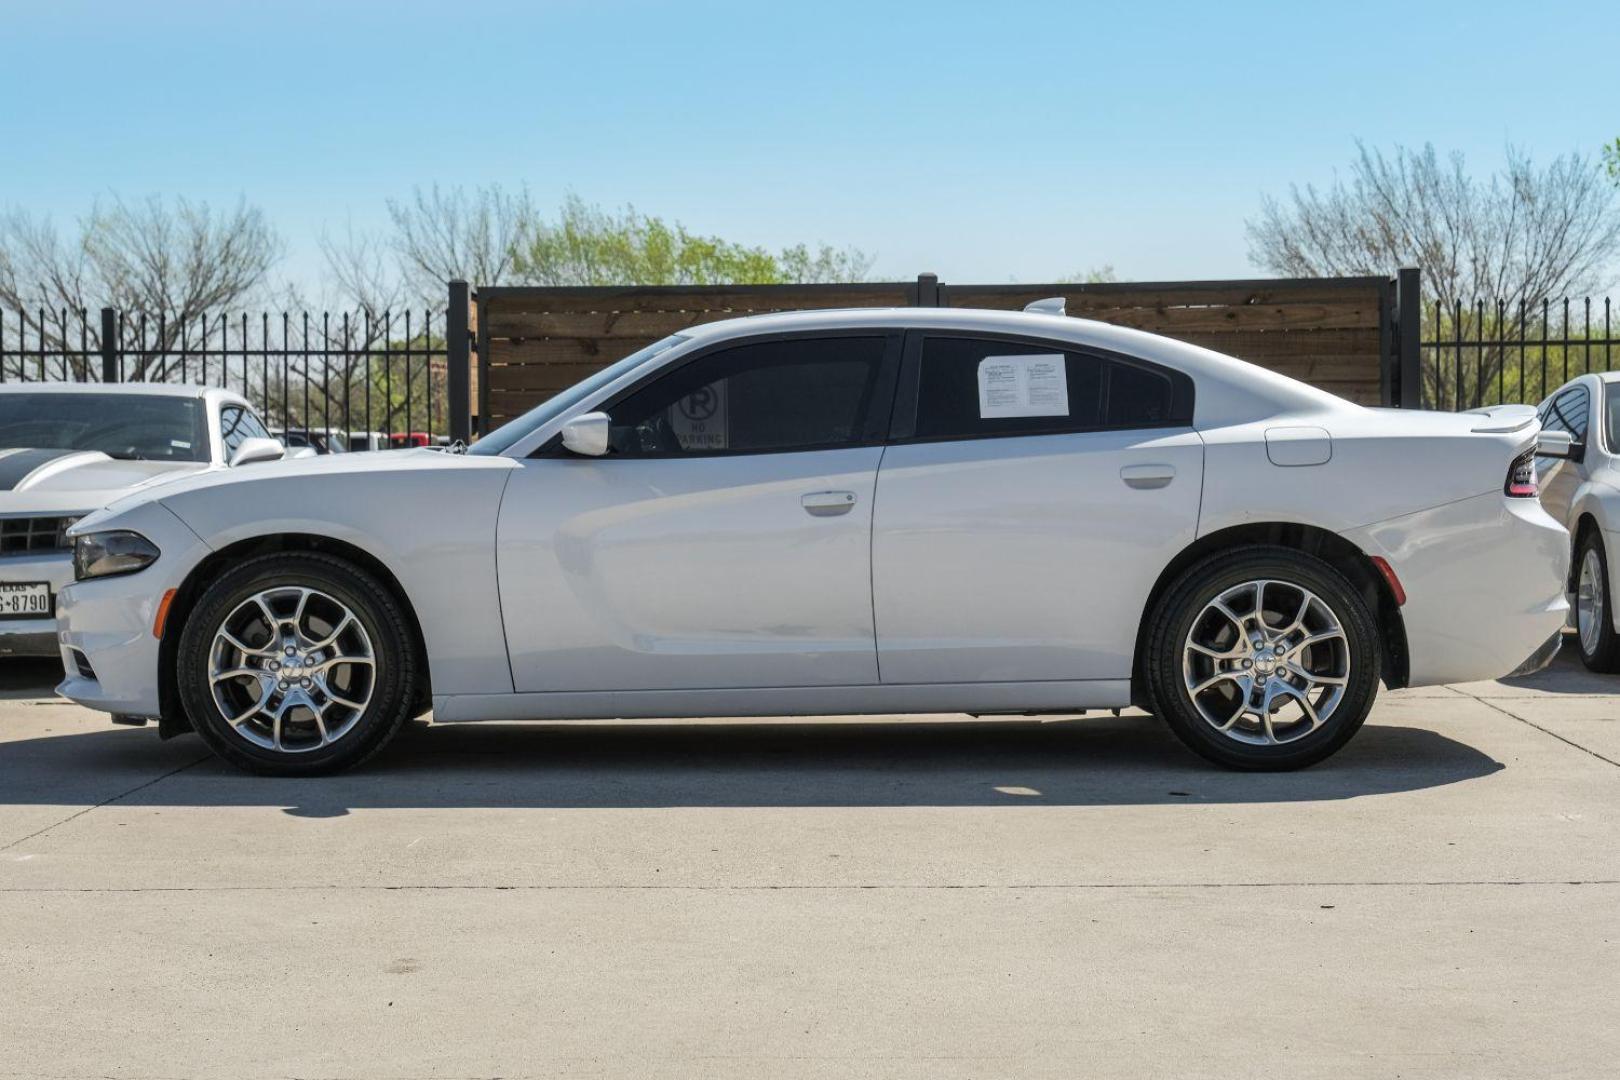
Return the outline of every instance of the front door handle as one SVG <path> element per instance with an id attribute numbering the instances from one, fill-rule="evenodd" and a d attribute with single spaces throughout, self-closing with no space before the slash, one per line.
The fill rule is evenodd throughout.
<path id="1" fill-rule="evenodd" d="M 835 516 L 848 513 L 856 503 L 856 494 L 851 491 L 823 491 L 806 494 L 801 498 L 801 504 L 808 513 L 814 516 Z"/>
<path id="2" fill-rule="evenodd" d="M 1121 477 L 1127 486 L 1137 489 L 1153 489 L 1162 488 L 1171 483 L 1175 475 L 1175 468 L 1168 464 L 1142 464 L 1138 465 L 1127 465 L 1120 470 Z"/>

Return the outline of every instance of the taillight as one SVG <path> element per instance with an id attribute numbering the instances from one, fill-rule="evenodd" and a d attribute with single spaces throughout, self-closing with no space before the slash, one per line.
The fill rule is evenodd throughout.
<path id="1" fill-rule="evenodd" d="M 1503 492 L 1510 497 L 1533 498 L 1538 496 L 1538 483 L 1535 465 L 1534 449 L 1532 448 L 1514 459 L 1507 476 Z"/>

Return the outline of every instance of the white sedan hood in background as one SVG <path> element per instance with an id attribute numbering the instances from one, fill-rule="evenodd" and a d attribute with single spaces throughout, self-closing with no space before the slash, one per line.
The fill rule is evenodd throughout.
<path id="1" fill-rule="evenodd" d="M 103 452 L 43 448 L 33 449 L 13 448 L 0 450 L 0 513 L 70 511 L 83 511 L 101 508 L 114 500 L 172 478 L 207 470 L 207 463 L 113 459 Z"/>

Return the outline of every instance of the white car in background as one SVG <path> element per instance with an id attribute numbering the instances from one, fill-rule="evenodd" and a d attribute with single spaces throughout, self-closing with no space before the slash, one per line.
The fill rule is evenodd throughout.
<path id="1" fill-rule="evenodd" d="M 1363 724 L 1380 682 L 1392 687 L 1492 678 L 1547 663 L 1567 616 L 1568 534 L 1537 502 L 1532 454 L 1568 450 L 1567 436 L 1545 438 L 1528 405 L 1457 414 L 1368 409 L 1236 359 L 1163 337 L 1053 314 L 933 309 L 780 313 L 698 326 L 632 354 L 490 434 L 465 455 L 422 450 L 349 455 L 178 479 L 75 524 L 76 577 L 59 604 L 67 698 L 126 718 L 158 717 L 164 733 L 195 729 L 219 755 L 249 770 L 287 774 L 328 772 L 366 759 L 430 706 L 435 721 L 933 712 L 1062 713 L 1139 704 L 1156 711 L 1193 750 L 1228 767 L 1286 770 L 1323 760 Z"/>
<path id="2" fill-rule="evenodd" d="M 1620 401 L 1620 372 L 1581 375 L 1554 392 L 1537 409 L 1545 430 L 1567 432 L 1573 444 L 1569 458 L 1538 458 L 1542 506 L 1568 529 L 1572 539 L 1572 570 L 1569 584 L 1580 654 L 1587 667 L 1598 672 L 1620 672 L 1620 613 L 1614 602 L 1615 566 L 1610 557 L 1620 549 Z"/>
<path id="3" fill-rule="evenodd" d="M 0 383 L 0 655 L 59 657 L 53 608 L 58 592 L 72 580 L 71 544 L 65 533 L 75 520 L 124 496 L 180 475 L 283 456 L 246 400 L 227 391 L 196 386 L 144 384 Z"/>

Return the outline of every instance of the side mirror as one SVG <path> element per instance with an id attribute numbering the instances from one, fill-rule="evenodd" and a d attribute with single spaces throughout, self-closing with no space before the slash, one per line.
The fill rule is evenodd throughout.
<path id="1" fill-rule="evenodd" d="M 574 417 L 563 425 L 561 432 L 563 446 L 573 453 L 590 457 L 604 456 L 609 448 L 610 417 L 604 412 L 591 412 Z"/>
<path id="2" fill-rule="evenodd" d="M 1575 440 L 1569 432 L 1543 429 L 1537 437 L 1536 456 L 1545 458 L 1569 460 L 1579 463 L 1584 459 L 1585 443 Z"/>
<path id="3" fill-rule="evenodd" d="M 286 454 L 285 448 L 281 442 L 272 438 L 250 437 L 243 440 L 231 457 L 228 464 L 232 467 L 259 462 L 281 460 Z"/>

